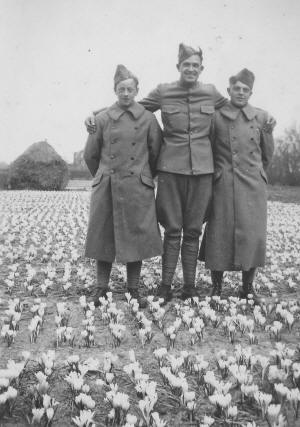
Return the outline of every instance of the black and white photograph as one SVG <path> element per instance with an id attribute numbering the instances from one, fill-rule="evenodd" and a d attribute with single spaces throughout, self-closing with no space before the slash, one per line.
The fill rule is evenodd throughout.
<path id="1" fill-rule="evenodd" d="M 0 427 L 300 427 L 300 2 L 296 0 L 63 0 L 0 0 L 0 90 Z"/>

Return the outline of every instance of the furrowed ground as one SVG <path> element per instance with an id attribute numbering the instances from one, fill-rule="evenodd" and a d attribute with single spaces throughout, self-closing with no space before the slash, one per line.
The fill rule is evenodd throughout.
<path id="1" fill-rule="evenodd" d="M 185 303 L 179 299 L 182 282 L 182 272 L 179 264 L 174 282 L 174 299 L 163 309 L 153 296 L 160 279 L 160 257 L 143 262 L 141 283 L 142 293 L 149 296 L 147 309 L 141 311 L 126 293 L 125 265 L 114 264 L 110 285 L 112 292 L 111 299 L 95 309 L 92 304 L 95 278 L 94 263 L 82 257 L 88 215 L 89 191 L 40 192 L 26 191 L 0 192 L 1 225 L 0 250 L 0 426 L 46 425 L 61 426 L 107 426 L 218 426 L 300 426 L 300 409 L 300 302 L 300 189 L 273 187 L 270 191 L 268 210 L 268 246 L 266 267 L 259 271 L 256 281 L 258 291 L 265 299 L 261 308 L 236 298 L 241 275 L 235 273 L 226 274 L 222 299 L 209 300 L 210 283 L 209 274 L 199 262 L 197 278 L 199 297 Z"/>

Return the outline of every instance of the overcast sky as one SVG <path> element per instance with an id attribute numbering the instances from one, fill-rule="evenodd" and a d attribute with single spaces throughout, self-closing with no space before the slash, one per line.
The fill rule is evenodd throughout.
<path id="1" fill-rule="evenodd" d="M 203 82 L 214 83 L 221 93 L 226 94 L 228 77 L 245 67 L 254 71 L 256 78 L 251 104 L 269 111 L 277 120 L 276 136 L 282 135 L 284 129 L 300 119 L 300 0 L 48 0 L 0 0 L 0 55 L 1 59 L 0 74 L 0 142 L 1 146 L 0 161 L 11 162 L 32 143 L 46 139 L 66 160 L 71 161 L 74 152 L 83 148 L 86 140 L 86 133 L 83 123 L 84 119 L 94 109 L 112 104 L 115 99 L 113 91 L 113 74 L 118 63 L 123 63 L 140 78 L 140 97 L 144 96 L 159 83 L 177 80 L 178 74 L 176 68 L 178 44 L 182 42 L 203 49 L 205 68 L 200 78 Z"/>

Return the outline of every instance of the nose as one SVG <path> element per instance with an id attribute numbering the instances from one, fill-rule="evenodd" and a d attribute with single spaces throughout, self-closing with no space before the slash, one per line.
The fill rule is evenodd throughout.
<path id="1" fill-rule="evenodd" d="M 128 96 L 129 92 L 128 89 L 125 89 L 124 92 L 124 96 Z"/>

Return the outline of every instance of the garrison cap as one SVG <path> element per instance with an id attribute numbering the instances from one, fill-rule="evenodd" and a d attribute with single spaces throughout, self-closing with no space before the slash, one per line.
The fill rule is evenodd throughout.
<path id="1" fill-rule="evenodd" d="M 116 70 L 114 77 L 114 87 L 116 90 L 116 86 L 122 81 L 131 78 L 135 80 L 136 84 L 137 87 L 138 85 L 138 80 L 136 76 L 123 65 L 122 64 L 118 64 Z"/>
<path id="2" fill-rule="evenodd" d="M 230 84 L 234 84 L 238 81 L 242 82 L 243 83 L 249 87 L 252 90 L 255 78 L 255 77 L 254 73 L 249 70 L 245 68 L 235 75 L 230 77 L 229 82 Z"/>
<path id="3" fill-rule="evenodd" d="M 179 64 L 186 59 L 193 55 L 197 55 L 199 56 L 201 61 L 203 60 L 203 54 L 201 49 L 200 46 L 197 50 L 192 47 L 186 45 L 182 43 L 181 42 L 179 46 L 178 57 L 178 64 Z"/>

